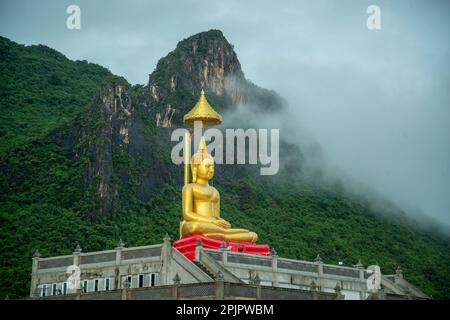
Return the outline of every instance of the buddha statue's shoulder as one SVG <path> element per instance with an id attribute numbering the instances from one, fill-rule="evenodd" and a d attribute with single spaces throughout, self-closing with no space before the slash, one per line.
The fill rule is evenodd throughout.
<path id="1" fill-rule="evenodd" d="M 183 194 L 184 193 L 192 191 L 193 187 L 193 183 L 189 183 L 189 184 L 184 185 L 182 189 Z"/>
<path id="2" fill-rule="evenodd" d="M 219 191 L 218 193 L 217 189 L 210 185 L 205 186 L 197 183 L 191 183 L 184 185 L 182 191 L 184 192 L 182 193 L 190 192 L 197 193 L 197 191 L 199 192 L 203 192 L 207 191 L 207 193 L 212 194 L 217 197 L 219 196 Z"/>
<path id="3" fill-rule="evenodd" d="M 220 199 L 220 195 L 217 189 L 212 186 L 211 185 L 213 196 L 213 198 L 218 199 Z"/>
<path id="4" fill-rule="evenodd" d="M 183 186 L 183 192 L 188 191 L 190 191 L 198 189 L 204 189 L 206 188 L 216 190 L 215 188 L 209 185 L 207 186 L 201 185 L 197 183 L 190 183 Z"/>

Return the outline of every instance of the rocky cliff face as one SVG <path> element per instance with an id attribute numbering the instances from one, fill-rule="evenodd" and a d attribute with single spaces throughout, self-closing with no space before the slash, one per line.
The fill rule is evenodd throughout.
<path id="1" fill-rule="evenodd" d="M 113 154 L 127 148 L 127 146 L 130 142 L 130 127 L 134 124 L 132 119 L 134 113 L 132 100 L 128 92 L 128 85 L 121 81 L 116 82 L 111 80 L 103 83 L 99 91 L 96 95 L 90 107 L 84 117 L 83 126 L 81 130 L 79 141 L 81 146 L 80 155 L 85 156 L 86 164 L 86 170 L 83 179 L 83 185 L 88 197 L 90 198 L 92 206 L 89 212 L 90 217 L 95 219 L 97 214 L 104 216 L 109 216 L 112 210 L 113 200 L 118 192 L 118 187 L 113 181 L 113 172 L 115 168 L 113 162 Z"/>
<path id="2" fill-rule="evenodd" d="M 145 88 L 145 92 L 142 98 L 147 104 L 151 116 L 159 127 L 166 127 L 178 126 L 182 124 L 182 116 L 187 113 L 196 101 L 203 83 L 210 102 L 219 109 L 234 106 L 240 103 L 257 105 L 266 110 L 278 110 L 283 107 L 284 101 L 275 93 L 258 87 L 245 79 L 241 66 L 233 47 L 225 38 L 220 30 L 211 30 L 190 37 L 178 43 L 177 48 L 158 62 L 157 67 L 150 75 L 148 84 Z"/>

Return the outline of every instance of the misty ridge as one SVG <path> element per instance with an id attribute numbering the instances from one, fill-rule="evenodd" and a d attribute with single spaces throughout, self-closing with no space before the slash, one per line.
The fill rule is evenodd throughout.
<path id="1" fill-rule="evenodd" d="M 250 129 L 279 129 L 280 133 L 279 172 L 287 170 L 289 175 L 300 183 L 311 183 L 330 191 L 339 193 L 346 197 L 350 200 L 362 204 L 371 211 L 403 224 L 432 234 L 440 238 L 446 239 L 450 238 L 450 226 L 444 222 L 440 221 L 414 206 L 401 205 L 394 195 L 385 193 L 373 187 L 370 182 L 361 177 L 356 177 L 351 173 L 335 164 L 332 159 L 328 159 L 324 153 L 324 148 L 309 130 L 303 125 L 301 111 L 297 107 L 303 101 L 289 101 L 280 96 L 276 92 L 271 90 L 283 103 L 277 106 L 260 106 L 248 101 L 244 101 L 230 107 L 223 111 L 223 123 L 217 128 L 224 133 L 226 129 L 234 129 L 241 128 L 245 130 Z M 247 92 L 251 96 L 255 95 L 261 89 L 257 86 L 251 87 L 246 83 L 253 84 L 247 79 L 247 83 L 237 81 L 231 76 L 227 76 L 224 81 L 226 91 L 234 90 L 241 92 Z M 264 177 L 264 179 L 275 180 L 279 179 L 278 175 Z M 249 137 L 245 138 L 247 157 L 248 159 L 248 149 Z M 232 89 L 227 87 L 227 83 L 233 83 Z M 361 163 L 362 166 L 369 166 L 369 163 Z M 270 154 L 270 142 L 267 148 Z"/>

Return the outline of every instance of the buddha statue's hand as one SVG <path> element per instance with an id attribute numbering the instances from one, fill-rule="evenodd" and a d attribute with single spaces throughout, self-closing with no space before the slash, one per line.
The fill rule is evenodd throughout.
<path id="1" fill-rule="evenodd" d="M 231 227 L 230 223 L 225 220 L 221 218 L 217 218 L 219 219 L 216 219 L 214 223 L 219 226 L 226 229 L 232 228 Z"/>

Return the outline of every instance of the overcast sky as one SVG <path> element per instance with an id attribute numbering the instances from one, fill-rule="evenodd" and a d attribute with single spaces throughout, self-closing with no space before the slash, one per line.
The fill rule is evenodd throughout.
<path id="1" fill-rule="evenodd" d="M 146 83 L 159 58 L 175 48 L 178 41 L 193 34 L 214 28 L 222 30 L 227 39 L 233 44 L 247 78 L 259 85 L 277 91 L 288 100 L 299 123 L 319 141 L 330 164 L 338 167 L 356 179 L 389 196 L 406 209 L 417 209 L 450 224 L 450 74 L 449 61 L 450 1 L 363 0 L 345 1 L 146 1 L 142 0 L 130 1 L 10 1 L 0 0 L 0 34 L 23 44 L 44 44 L 56 49 L 72 59 L 83 59 L 103 65 L 132 83 Z M 81 30 L 67 30 L 66 25 L 66 9 L 71 3 L 81 7 Z M 381 8 L 381 30 L 370 30 L 366 28 L 367 6 L 375 4 Z"/>

